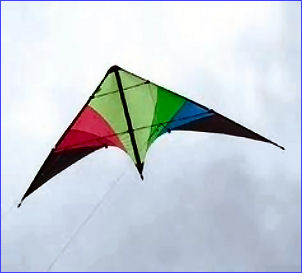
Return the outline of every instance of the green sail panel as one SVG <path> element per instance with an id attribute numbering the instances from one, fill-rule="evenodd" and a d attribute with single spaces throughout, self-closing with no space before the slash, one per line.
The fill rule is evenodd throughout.
<path id="1" fill-rule="evenodd" d="M 125 148 L 127 152 L 134 161 L 135 159 L 131 143 L 129 134 L 127 133 L 128 129 L 127 123 L 124 114 L 123 106 L 121 101 L 119 92 L 112 92 L 118 89 L 117 82 L 114 73 L 110 73 L 106 78 L 96 94 L 89 104 L 95 111 L 103 117 L 115 132 Z"/>
<path id="2" fill-rule="evenodd" d="M 139 154 L 141 161 L 144 161 L 146 153 L 148 146 L 148 141 L 151 129 L 157 97 L 157 87 L 151 84 L 146 84 L 141 86 L 133 88 L 125 91 L 125 95 L 128 107 L 129 113 L 131 119 L 137 146 Z"/>
<path id="3" fill-rule="evenodd" d="M 154 113 L 154 117 L 152 123 L 150 134 L 148 141 L 148 147 L 155 141 L 155 139 L 161 135 L 163 130 L 168 123 L 176 114 L 181 108 L 184 104 L 186 100 L 182 97 L 167 90 L 161 87 L 157 86 L 157 101 Z"/>
<path id="4" fill-rule="evenodd" d="M 126 89 L 130 89 L 133 87 L 135 87 L 147 83 L 147 81 L 143 79 L 128 72 L 121 70 L 119 70 L 119 73 L 123 87 L 124 91 L 128 90 Z"/>
<path id="5" fill-rule="evenodd" d="M 118 87 L 117 85 L 115 76 L 114 72 L 110 72 L 104 80 L 102 84 L 99 87 L 97 91 L 94 95 L 94 98 L 102 97 L 102 96 L 113 93 L 118 93 Z"/>

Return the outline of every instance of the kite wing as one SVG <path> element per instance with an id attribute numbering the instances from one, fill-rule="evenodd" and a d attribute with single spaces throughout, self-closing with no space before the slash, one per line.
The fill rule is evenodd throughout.
<path id="1" fill-rule="evenodd" d="M 147 150 L 157 137 L 172 130 L 183 130 L 225 134 L 267 142 L 283 149 L 284 148 L 273 142 L 206 107 L 168 90 L 116 66 L 109 69 L 104 78 L 73 121 L 64 133 L 50 153 L 23 197 L 21 202 L 30 194 L 50 179 L 80 159 L 95 151 L 104 147 L 113 146 L 120 148 L 128 154 L 135 164 L 142 178 L 143 166 Z"/>

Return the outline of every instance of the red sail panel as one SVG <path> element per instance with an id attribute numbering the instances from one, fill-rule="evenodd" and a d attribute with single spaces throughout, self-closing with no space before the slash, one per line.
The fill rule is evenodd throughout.
<path id="1" fill-rule="evenodd" d="M 115 146 L 125 150 L 123 145 L 116 134 L 106 120 L 92 108 L 89 106 L 87 106 L 71 128 L 67 133 L 60 143 L 56 146 L 55 151 L 61 151 L 73 149 L 89 147 L 93 147 L 98 148 L 106 146 Z"/>
<path id="2" fill-rule="evenodd" d="M 91 107 L 87 106 L 75 122 L 71 128 L 51 152 L 23 197 L 22 201 L 30 194 L 54 176 L 87 155 L 105 146 L 116 146 L 124 150 L 124 147 L 118 137 L 108 123 L 94 110 Z"/>

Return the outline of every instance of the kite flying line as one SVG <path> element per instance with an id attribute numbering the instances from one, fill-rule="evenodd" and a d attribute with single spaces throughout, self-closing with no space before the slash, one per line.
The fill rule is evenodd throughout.
<path id="1" fill-rule="evenodd" d="M 74 231 L 70 237 L 67 240 L 62 248 L 55 257 L 51 264 L 47 267 L 47 272 L 50 272 L 54 266 L 55 266 L 59 259 L 65 252 L 80 232 L 86 225 L 106 200 L 109 196 L 111 192 L 113 192 L 114 188 L 117 186 L 121 179 L 127 172 L 131 163 L 131 162 L 127 164 L 127 165 L 123 172 L 120 174 L 118 178 L 114 181 L 113 182 L 109 188 L 88 214 Z"/>
<path id="2" fill-rule="evenodd" d="M 60 258 L 71 244 L 76 237 L 80 232 L 86 225 L 94 215 L 97 211 L 104 203 L 109 196 L 113 191 L 116 186 L 120 181 L 122 177 L 126 174 L 129 168 L 130 163 L 129 163 L 124 170 L 114 182 L 113 180 L 113 182 L 105 193 L 95 205 L 88 214 L 78 226 L 71 235 L 66 241 L 64 245 L 60 250 L 48 267 L 46 271 L 46 272 L 50 272 L 59 260 Z"/>
<path id="3" fill-rule="evenodd" d="M 127 165 L 123 172 L 120 174 L 118 178 L 114 181 L 113 182 L 109 188 L 88 214 L 74 231 L 70 237 L 67 240 L 62 248 L 55 257 L 51 264 L 47 267 L 47 272 L 50 272 L 54 266 L 55 266 L 59 259 L 65 252 L 80 232 L 86 225 L 106 200 L 109 196 L 110 194 L 118 184 L 123 176 L 126 174 L 129 168 L 128 168 L 131 164 L 131 162 L 127 164 Z"/>
<path id="4" fill-rule="evenodd" d="M 1 212 L 1 221 L 3 220 L 8 216 L 18 203 L 18 200 L 20 199 L 15 199 L 9 207 L 6 212 L 2 214 Z"/>

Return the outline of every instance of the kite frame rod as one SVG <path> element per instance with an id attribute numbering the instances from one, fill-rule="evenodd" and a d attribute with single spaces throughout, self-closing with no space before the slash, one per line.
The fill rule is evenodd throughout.
<path id="1" fill-rule="evenodd" d="M 203 108 L 207 110 L 213 110 L 209 108 L 188 98 L 184 96 L 179 94 L 179 93 L 174 92 L 169 89 L 162 86 L 153 82 L 142 77 L 135 74 L 124 69 L 119 67 L 119 69 L 123 71 L 132 75 L 133 76 L 140 78 L 142 80 L 147 82 L 145 83 L 149 83 L 162 88 L 167 90 L 172 93 L 190 102 Z"/>
<path id="2" fill-rule="evenodd" d="M 102 80 L 91 95 L 88 99 L 87 101 L 81 109 L 73 120 L 64 132 L 60 138 L 55 145 L 55 149 L 63 139 L 74 124 L 78 118 L 82 113 L 87 106 L 94 97 L 94 96 L 97 92 L 101 86 L 108 75 L 112 72 L 111 67 L 106 73 L 103 79 Z"/>
<path id="3" fill-rule="evenodd" d="M 149 81 L 145 81 L 145 82 L 131 86 L 124 88 L 122 89 L 125 91 L 136 88 L 143 85 L 150 83 Z M 116 93 L 120 91 L 118 90 L 113 90 L 115 91 L 108 92 L 104 94 L 95 95 L 94 98 L 99 98 L 107 95 L 111 95 Z"/>
<path id="4" fill-rule="evenodd" d="M 126 120 L 128 128 L 128 133 L 129 133 L 133 149 L 134 154 L 136 161 L 136 165 L 142 179 L 143 179 L 142 172 L 142 163 L 140 158 L 136 141 L 135 137 L 132 123 L 128 108 L 127 102 L 125 96 L 121 80 L 119 73 L 119 66 L 115 66 L 113 67 L 116 78 L 120 96 L 123 107 L 124 113 Z"/>
<path id="5" fill-rule="evenodd" d="M 173 120 L 161 122 L 146 126 L 136 127 L 138 128 L 133 128 L 133 132 L 145 129 L 159 126 L 159 125 L 167 127 L 166 126 L 167 124 L 177 122 L 177 121 L 189 119 L 193 117 L 198 117 L 198 116 L 206 118 L 211 117 L 207 115 L 214 113 L 211 111 L 206 112 L 208 113 L 196 114 L 180 118 Z M 127 131 L 117 132 L 119 133 L 110 134 L 100 137 L 99 137 L 94 140 L 101 140 L 105 138 L 109 138 L 114 136 L 123 135 L 129 133 L 129 130 L 125 130 Z M 79 144 L 83 144 L 88 143 L 92 140 L 88 140 L 86 141 L 77 143 Z M 64 149 L 71 147 L 74 147 L 71 145 L 67 146 L 64 146 L 63 150 Z M 59 150 L 61 149 L 57 149 L 57 152 L 61 151 Z"/>
<path id="6" fill-rule="evenodd" d="M 51 150 L 47 157 L 41 166 L 38 172 L 34 178 L 32 182 L 29 187 L 25 193 L 22 197 L 17 207 L 20 207 L 25 198 L 28 196 L 28 192 L 32 184 L 35 180 L 41 173 L 43 168 L 47 163 L 50 159 L 52 154 L 53 154 L 55 149 L 64 138 L 70 129 L 74 124 L 78 118 L 82 113 L 87 106 L 94 97 L 94 96 L 101 86 L 108 75 L 112 72 L 112 68 L 110 68 L 106 73 L 104 77 L 95 90 L 81 109 L 61 136 L 60 138 L 55 145 L 55 147 L 51 149 Z"/>
<path id="7" fill-rule="evenodd" d="M 177 122 L 181 120 L 184 120 L 199 116 L 204 118 L 208 118 L 212 116 L 207 116 L 210 114 L 215 114 L 236 124 L 237 125 L 254 133 L 258 136 L 266 140 L 265 142 L 271 143 L 272 144 L 282 149 L 284 149 L 285 148 L 272 141 L 263 137 L 260 135 L 241 125 L 229 119 L 218 113 L 213 110 L 208 110 L 208 112 L 206 113 L 202 113 L 191 115 L 176 119 L 157 123 L 151 125 L 138 127 L 133 129 L 134 133 L 136 131 L 159 126 L 165 126 L 165 128 L 167 124 Z M 127 131 L 117 132 L 119 133 L 110 134 L 100 137 L 99 137 L 95 140 L 101 140 L 105 138 L 108 138 L 119 135 L 123 135 L 129 133 L 128 129 Z M 84 144 L 89 142 L 90 140 L 78 143 L 79 144 Z M 68 148 L 72 148 L 74 146 L 64 146 L 64 149 Z M 59 149 L 56 151 L 58 152 L 61 150 Z M 209 133 L 211 132 L 206 132 Z M 239 137 L 241 136 L 236 136 Z"/>
<path id="8" fill-rule="evenodd" d="M 241 127 L 242 128 L 250 131 L 259 137 L 260 137 L 264 140 L 263 141 L 270 143 L 279 148 L 283 150 L 285 150 L 286 149 L 282 146 L 265 137 L 264 137 L 250 129 L 228 118 L 212 109 L 205 106 L 190 99 L 183 96 L 164 87 L 160 85 L 153 83 L 155 82 L 150 81 L 124 69 L 119 67 L 119 69 L 143 80 L 148 82 L 149 81 L 150 83 L 165 89 L 174 94 L 179 96 L 184 99 L 200 107 L 204 108 L 209 111 L 213 112 L 212 113 L 217 115 L 226 120 L 235 124 L 236 125 Z"/>

